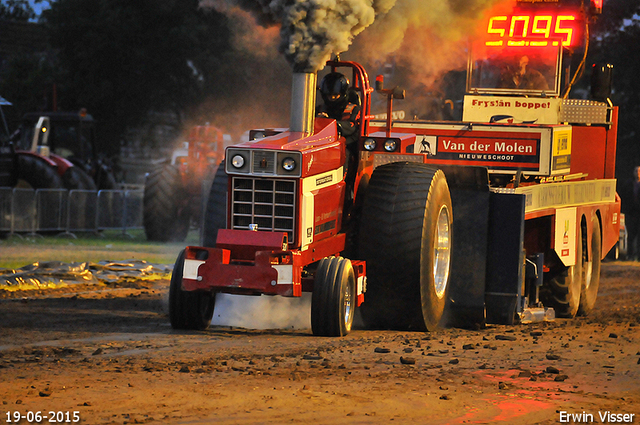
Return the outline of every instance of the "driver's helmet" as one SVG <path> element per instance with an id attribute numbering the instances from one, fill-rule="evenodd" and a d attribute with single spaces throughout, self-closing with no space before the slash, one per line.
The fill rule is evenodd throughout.
<path id="1" fill-rule="evenodd" d="M 340 107 L 345 108 L 348 102 L 348 98 L 347 94 L 349 86 L 349 81 L 343 74 L 336 72 L 331 72 L 323 78 L 320 84 L 320 91 L 324 102 L 327 107 L 334 108 Z"/>

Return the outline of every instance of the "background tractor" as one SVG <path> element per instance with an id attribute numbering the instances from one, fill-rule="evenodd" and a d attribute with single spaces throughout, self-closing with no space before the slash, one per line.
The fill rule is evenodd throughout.
<path id="1" fill-rule="evenodd" d="M 145 183 L 144 196 L 144 214 L 143 219 L 145 231 L 148 240 L 164 242 L 171 241 L 184 241 L 192 223 L 200 223 L 202 215 L 202 198 L 203 186 L 210 182 L 224 156 L 224 149 L 225 137 L 221 129 L 208 125 L 193 126 L 189 132 L 188 141 L 184 143 L 184 148 L 174 151 L 171 161 L 147 175 Z"/>
<path id="2" fill-rule="evenodd" d="M 31 113 L 25 114 L 21 127 L 12 137 L 14 153 L 12 177 L 6 180 L 12 186 L 17 185 L 40 189 L 63 188 L 70 190 L 87 190 L 116 189 L 117 185 L 111 162 L 98 153 L 96 143 L 93 117 L 82 110 L 76 113 L 62 112 Z"/>

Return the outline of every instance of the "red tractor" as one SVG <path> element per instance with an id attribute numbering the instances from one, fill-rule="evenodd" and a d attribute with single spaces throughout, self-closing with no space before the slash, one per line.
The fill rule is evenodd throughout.
<path id="1" fill-rule="evenodd" d="M 591 100 L 569 99 L 571 77 L 562 75 L 586 22 L 596 10 L 589 4 L 559 3 L 514 3 L 514 12 L 489 18 L 487 40 L 472 51 L 462 121 L 393 120 L 393 100 L 405 98 L 402 89 L 385 89 L 381 78 L 375 90 L 387 98 L 387 120 L 376 120 L 371 114 L 372 89 L 365 68 L 354 62 L 330 61 L 327 68 L 349 76 L 352 101 L 362 107 L 355 160 L 348 164 L 345 138 L 340 135 L 336 120 L 315 116 L 315 73 L 294 73 L 291 126 L 285 130 L 253 130 L 250 142 L 227 147 L 224 163 L 213 182 L 206 215 L 203 246 L 187 246 L 177 258 L 170 285 L 170 321 L 176 329 L 205 329 L 210 323 L 218 293 L 299 297 L 304 292 L 312 292 L 311 320 L 313 335 L 340 336 L 349 332 L 358 306 L 367 327 L 432 331 L 443 325 L 481 326 L 487 323 L 507 324 L 587 314 L 593 309 L 598 291 L 601 260 L 617 241 L 620 223 L 620 204 L 614 176 L 618 109 L 610 104 L 611 66 L 594 66 Z M 525 85 L 523 62 L 538 72 Z"/>
<path id="2" fill-rule="evenodd" d="M 217 169 L 224 155 L 224 133 L 213 125 L 193 126 L 189 132 L 186 149 L 175 151 L 170 164 L 165 165 L 149 174 L 146 179 L 144 193 L 143 219 L 147 240 L 164 242 L 171 241 L 184 241 L 192 222 L 200 223 L 201 219 L 203 182 L 210 181 L 210 177 Z"/>
<path id="3" fill-rule="evenodd" d="M 117 185 L 110 162 L 99 154 L 95 138 L 94 120 L 84 109 L 77 113 L 63 112 L 42 112 L 25 114 L 20 130 L 13 138 L 15 153 L 14 167 L 10 184 L 39 189 L 50 189 L 65 188 L 71 190 L 115 189 Z"/>

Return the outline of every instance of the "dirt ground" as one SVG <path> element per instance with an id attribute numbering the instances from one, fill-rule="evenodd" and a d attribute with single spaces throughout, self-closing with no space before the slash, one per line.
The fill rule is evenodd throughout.
<path id="1" fill-rule="evenodd" d="M 479 330 L 448 329 L 433 333 L 356 330 L 344 338 L 314 338 L 308 329 L 252 330 L 218 325 L 202 332 L 177 332 L 170 328 L 166 304 L 168 281 L 138 281 L 114 286 L 76 285 L 72 288 L 4 293 L 0 295 L 0 423 L 16 423 L 17 414 L 24 417 L 18 423 L 35 423 L 41 413 L 40 423 L 64 422 L 94 424 L 154 423 L 188 424 L 321 423 L 327 424 L 364 423 L 476 424 L 501 422 L 514 424 L 607 423 L 601 416 L 609 412 L 618 423 L 640 423 L 640 264 L 627 262 L 603 263 L 601 286 L 596 310 L 587 318 L 514 326 L 492 326 Z"/>

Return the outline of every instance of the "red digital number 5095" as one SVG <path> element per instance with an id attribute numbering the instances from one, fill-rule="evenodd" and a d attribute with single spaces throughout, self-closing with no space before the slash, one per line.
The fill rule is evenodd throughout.
<path id="1" fill-rule="evenodd" d="M 546 46 L 550 43 L 557 45 L 559 39 L 563 46 L 572 46 L 574 43 L 574 38 L 576 31 L 577 18 L 573 15 L 531 15 L 521 14 L 519 15 L 504 15 L 494 16 L 489 19 L 487 33 L 493 35 L 492 39 L 485 43 L 489 46 L 504 46 L 506 41 L 506 46 L 522 46 L 526 45 L 541 46 Z"/>

